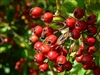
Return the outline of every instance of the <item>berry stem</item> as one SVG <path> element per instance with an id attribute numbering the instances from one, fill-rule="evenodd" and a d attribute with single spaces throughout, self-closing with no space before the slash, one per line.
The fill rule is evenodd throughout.
<path id="1" fill-rule="evenodd" d="M 56 0 L 57 11 L 58 10 L 60 10 L 60 5 L 61 7 L 60 0 Z"/>

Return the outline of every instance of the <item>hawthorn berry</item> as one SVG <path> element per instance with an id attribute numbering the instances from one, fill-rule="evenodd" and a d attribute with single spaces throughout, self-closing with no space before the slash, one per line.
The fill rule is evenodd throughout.
<path id="1" fill-rule="evenodd" d="M 38 53 L 40 50 L 39 51 L 40 46 L 44 43 L 40 42 L 36 42 L 34 45 L 34 51 L 35 49 Z"/>
<path id="2" fill-rule="evenodd" d="M 36 53 L 38 54 L 34 55 L 34 59 L 33 60 L 39 64 L 42 64 L 44 60 L 45 59 L 43 54 L 41 53 Z"/>
<path id="3" fill-rule="evenodd" d="M 41 36 L 42 30 L 43 28 L 40 26 L 39 25 L 35 26 L 33 29 L 32 27 L 32 32 L 37 36 Z"/>
<path id="4" fill-rule="evenodd" d="M 33 43 L 35 43 L 39 40 L 38 36 L 34 35 L 30 36 L 29 40 Z"/>
<path id="5" fill-rule="evenodd" d="M 47 44 L 42 44 L 40 47 L 40 52 L 44 54 L 46 54 L 51 50 L 50 46 L 46 45 Z"/>
<path id="6" fill-rule="evenodd" d="M 47 58 L 52 61 L 55 61 L 56 59 L 59 55 L 56 51 L 52 50 L 48 52 Z"/>
<path id="7" fill-rule="evenodd" d="M 42 31 L 42 35 L 44 36 L 48 36 L 52 34 L 53 34 L 54 31 L 52 27 L 48 26 L 45 26 Z"/>
<path id="8" fill-rule="evenodd" d="M 95 25 L 94 24 L 96 21 L 96 15 L 92 14 L 88 16 L 86 20 L 87 23 L 91 25 Z"/>
<path id="9" fill-rule="evenodd" d="M 93 46 L 94 45 L 96 41 L 94 37 L 89 37 L 85 38 L 85 42 L 84 40 L 85 44 L 87 44 L 89 46 Z"/>
<path id="10" fill-rule="evenodd" d="M 67 27 L 71 28 L 75 27 L 76 20 L 73 18 L 66 18 L 65 23 Z"/>
<path id="11" fill-rule="evenodd" d="M 48 23 L 52 22 L 53 18 L 53 14 L 50 12 L 45 12 L 47 13 L 43 13 L 45 14 L 41 17 L 44 22 Z"/>
<path id="12" fill-rule="evenodd" d="M 42 9 L 39 7 L 35 7 L 31 9 L 31 14 L 33 18 L 37 18 L 41 17 L 42 13 Z"/>
<path id="13" fill-rule="evenodd" d="M 62 65 L 66 63 L 66 57 L 62 55 L 61 55 L 57 57 L 56 62 L 58 65 Z"/>
<path id="14" fill-rule="evenodd" d="M 88 48 L 88 52 L 89 54 L 93 54 L 95 50 L 95 46 L 92 46 Z"/>
<path id="15" fill-rule="evenodd" d="M 82 62 L 83 64 L 87 64 L 91 62 L 93 58 L 92 56 L 88 54 L 84 54 L 82 58 Z"/>
<path id="16" fill-rule="evenodd" d="M 79 39 L 80 35 L 80 31 L 77 29 L 73 29 L 71 33 L 72 33 L 72 38 L 76 40 Z"/>
<path id="17" fill-rule="evenodd" d="M 66 61 L 66 63 L 64 65 L 65 70 L 68 71 L 72 69 L 72 63 L 70 61 Z"/>
<path id="18" fill-rule="evenodd" d="M 56 43 L 57 39 L 57 37 L 56 36 L 52 34 L 52 35 L 47 36 L 46 41 L 48 45 L 52 45 Z"/>
<path id="19" fill-rule="evenodd" d="M 39 65 L 39 70 L 43 72 L 47 71 L 49 68 L 47 63 L 42 63 L 44 64 Z"/>
<path id="20" fill-rule="evenodd" d="M 81 8 L 76 8 L 76 10 L 75 8 L 73 13 L 75 17 L 75 18 L 79 19 L 83 17 L 84 15 L 85 14 L 83 9 Z"/>
<path id="21" fill-rule="evenodd" d="M 87 28 L 89 29 L 87 29 L 90 35 L 95 35 L 97 32 L 97 28 L 93 25 L 92 25 Z"/>
<path id="22" fill-rule="evenodd" d="M 81 63 L 82 61 L 83 55 L 79 55 L 81 56 L 76 56 L 76 58 L 75 58 L 77 62 Z"/>
<path id="23" fill-rule="evenodd" d="M 55 67 L 58 73 L 59 72 L 63 72 L 65 70 L 64 67 L 59 66 L 55 66 Z"/>
<path id="24" fill-rule="evenodd" d="M 79 31 L 83 31 L 87 29 L 87 25 L 85 21 L 83 20 L 78 20 L 77 22 L 76 20 L 75 28 L 79 30 Z"/>

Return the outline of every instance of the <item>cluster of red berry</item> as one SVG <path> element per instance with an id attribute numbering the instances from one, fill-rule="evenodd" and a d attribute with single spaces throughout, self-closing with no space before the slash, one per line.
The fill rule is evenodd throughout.
<path id="1" fill-rule="evenodd" d="M 99 75 L 100 73 L 100 67 L 96 66 L 95 61 L 94 63 L 94 58 L 93 53 L 95 49 L 95 45 L 94 47 L 96 41 L 95 36 L 97 32 L 97 28 L 95 22 L 96 24 L 96 16 L 93 14 L 90 15 L 86 17 L 84 10 L 80 8 L 76 8 L 73 13 L 74 17 L 70 17 L 66 18 L 64 22 L 62 22 L 63 26 L 64 27 L 58 28 L 60 29 L 55 30 L 51 27 L 50 26 L 50 25 L 43 27 L 39 25 L 38 25 L 31 29 L 32 33 L 32 34 L 29 39 L 33 44 L 34 42 L 34 50 L 36 51 L 36 55 L 34 57 L 34 61 L 39 64 L 39 70 L 42 71 L 47 71 L 49 68 L 48 62 L 45 62 L 45 61 L 47 58 L 49 62 L 50 61 L 54 62 L 54 68 L 59 72 L 63 72 L 64 70 L 68 71 L 72 69 L 72 63 L 68 60 L 67 59 L 67 55 L 72 51 L 66 50 L 65 45 L 65 43 L 68 38 L 72 38 L 74 40 L 81 40 L 81 43 L 79 47 L 80 48 L 76 50 L 75 58 L 76 56 L 76 61 L 81 63 L 83 64 L 83 68 L 86 70 L 90 69 L 93 70 L 94 74 Z M 42 15 L 42 9 L 40 7 L 36 7 L 31 9 L 30 13 L 33 18 L 39 18 L 45 23 L 52 23 L 54 15 L 50 12 L 47 12 Z M 59 36 L 56 36 L 56 33 L 63 32 L 61 31 L 65 29 L 67 30 Z M 85 33 L 85 37 L 84 35 Z M 41 40 L 42 38 L 42 42 Z"/>

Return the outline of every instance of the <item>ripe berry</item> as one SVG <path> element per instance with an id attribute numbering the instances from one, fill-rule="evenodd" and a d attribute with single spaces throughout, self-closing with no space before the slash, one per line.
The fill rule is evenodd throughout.
<path id="1" fill-rule="evenodd" d="M 80 31 L 76 29 L 73 29 L 72 34 L 72 38 L 77 40 L 78 38 L 79 40 L 80 35 Z"/>
<path id="2" fill-rule="evenodd" d="M 59 54 L 55 51 L 51 50 L 52 51 L 49 51 L 47 56 L 51 61 L 55 61 Z"/>
<path id="3" fill-rule="evenodd" d="M 89 46 L 93 46 L 94 45 L 96 41 L 94 37 L 88 37 L 85 39 L 85 43 Z"/>
<path id="4" fill-rule="evenodd" d="M 84 10 L 80 8 L 76 8 L 73 13 L 74 13 L 75 18 L 79 19 L 83 17 L 84 15 Z"/>
<path id="5" fill-rule="evenodd" d="M 38 72 L 36 70 L 32 69 L 29 70 L 30 74 L 28 75 L 38 75 Z"/>
<path id="6" fill-rule="evenodd" d="M 44 44 L 42 45 L 41 45 L 40 49 L 41 53 L 46 54 L 51 50 L 50 46 Z"/>
<path id="7" fill-rule="evenodd" d="M 66 57 L 62 55 L 61 55 L 57 57 L 56 62 L 58 65 L 62 65 L 66 63 Z"/>
<path id="8" fill-rule="evenodd" d="M 97 33 L 97 28 L 93 25 L 92 25 L 88 27 L 88 30 L 89 34 L 94 35 Z"/>
<path id="9" fill-rule="evenodd" d="M 61 50 L 60 49 L 60 54 L 65 56 L 66 57 L 68 52 L 67 51 L 63 46 Z"/>
<path id="10" fill-rule="evenodd" d="M 37 53 L 34 57 L 34 61 L 38 63 L 38 64 L 42 64 L 44 60 L 44 57 L 42 53 Z"/>
<path id="11" fill-rule="evenodd" d="M 89 54 L 93 54 L 93 53 L 95 50 L 95 46 L 91 46 L 90 48 L 89 46 L 88 52 Z"/>
<path id="12" fill-rule="evenodd" d="M 76 20 L 73 18 L 67 18 L 65 21 L 65 23 L 67 27 L 71 28 L 75 27 Z"/>
<path id="13" fill-rule="evenodd" d="M 87 54 L 83 55 L 82 59 L 82 63 L 85 64 L 87 64 L 91 62 L 93 58 L 91 55 Z"/>
<path id="14" fill-rule="evenodd" d="M 97 66 L 94 70 L 93 68 L 93 72 L 95 75 L 99 75 L 100 73 L 100 67 Z"/>
<path id="15" fill-rule="evenodd" d="M 82 54 L 84 50 L 84 48 L 80 47 L 77 52 L 76 55 L 77 56 L 83 55 Z"/>
<path id="16" fill-rule="evenodd" d="M 45 26 L 43 29 L 42 33 L 44 36 L 48 36 L 52 34 L 53 34 L 54 31 L 52 27 L 48 26 Z"/>
<path id="17" fill-rule="evenodd" d="M 34 35 L 30 36 L 29 40 L 33 43 L 35 43 L 39 40 L 38 36 Z"/>
<path id="18" fill-rule="evenodd" d="M 34 45 L 34 51 L 35 49 L 38 53 L 40 50 L 39 51 L 40 46 L 44 43 L 40 42 L 36 42 Z"/>
<path id="19" fill-rule="evenodd" d="M 46 39 L 46 41 L 48 45 L 52 45 L 56 43 L 57 39 L 57 37 L 56 36 L 52 34 L 53 35 L 49 35 Z"/>
<path id="20" fill-rule="evenodd" d="M 42 20 L 47 23 L 48 23 L 52 22 L 53 18 L 53 14 L 49 12 L 47 12 L 42 16 Z"/>
<path id="21" fill-rule="evenodd" d="M 64 69 L 65 67 L 66 71 L 68 71 L 72 69 L 72 63 L 70 61 L 66 61 L 65 65 L 64 63 Z"/>
<path id="22" fill-rule="evenodd" d="M 84 20 L 78 20 L 77 22 L 76 20 L 75 28 L 79 30 L 79 31 L 83 31 L 87 29 L 87 25 Z"/>
<path id="23" fill-rule="evenodd" d="M 35 7 L 31 9 L 31 14 L 33 18 L 39 18 L 42 14 L 42 9 L 39 7 Z"/>
<path id="24" fill-rule="evenodd" d="M 87 23 L 91 25 L 93 25 L 96 21 L 96 16 L 92 14 L 88 16 L 86 20 Z"/>
<path id="25" fill-rule="evenodd" d="M 32 31 L 35 35 L 40 36 L 42 32 L 42 27 L 38 25 L 36 26 L 32 29 Z"/>
<path id="26" fill-rule="evenodd" d="M 79 56 L 77 56 L 76 59 L 77 62 L 81 63 L 82 61 L 83 55 Z"/>
<path id="27" fill-rule="evenodd" d="M 65 70 L 64 67 L 59 66 L 55 66 L 55 67 L 58 73 L 59 72 L 63 72 Z"/>
<path id="28" fill-rule="evenodd" d="M 47 63 L 42 63 L 44 64 L 39 65 L 39 70 L 43 72 L 47 71 L 48 69 L 49 68 Z"/>

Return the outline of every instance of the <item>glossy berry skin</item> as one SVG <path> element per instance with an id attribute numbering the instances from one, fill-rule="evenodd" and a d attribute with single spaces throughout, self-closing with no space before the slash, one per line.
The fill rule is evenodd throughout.
<path id="1" fill-rule="evenodd" d="M 83 55 L 82 59 L 82 63 L 85 64 L 87 64 L 91 62 L 93 58 L 91 55 L 87 54 Z"/>
<path id="2" fill-rule="evenodd" d="M 83 31 L 87 29 L 87 25 L 85 21 L 83 20 L 78 20 L 77 22 L 76 20 L 75 28 L 79 30 L 79 31 Z"/>
<path id="3" fill-rule="evenodd" d="M 67 18 L 65 21 L 65 23 L 67 27 L 71 28 L 75 27 L 76 20 L 73 18 Z"/>
<path id="4" fill-rule="evenodd" d="M 42 30 L 43 29 L 42 26 L 38 26 L 40 25 L 36 26 L 32 29 L 32 31 L 33 33 L 38 36 L 41 36 Z"/>
<path id="5" fill-rule="evenodd" d="M 56 43 L 57 39 L 57 37 L 56 36 L 52 34 L 53 35 L 49 35 L 46 39 L 46 41 L 48 45 L 52 45 Z"/>
<path id="6" fill-rule="evenodd" d="M 80 35 L 80 31 L 76 29 L 73 29 L 72 32 L 72 38 L 76 40 L 79 39 Z"/>
<path id="7" fill-rule="evenodd" d="M 40 51 L 41 53 L 46 54 L 51 50 L 50 46 L 43 44 L 42 46 L 41 44 Z"/>
<path id="8" fill-rule="evenodd" d="M 33 18 L 39 18 L 42 14 L 42 9 L 39 7 L 35 7 L 31 9 L 31 14 Z"/>
<path id="9" fill-rule="evenodd" d="M 62 65 L 66 63 L 66 57 L 62 55 L 61 55 L 57 57 L 56 62 L 58 65 Z"/>
<path id="10" fill-rule="evenodd" d="M 95 25 L 94 24 L 96 21 L 96 15 L 91 14 L 91 15 L 88 16 L 86 20 L 87 23 L 91 25 Z"/>
<path id="11" fill-rule="evenodd" d="M 77 52 L 76 55 L 77 56 L 81 56 L 84 50 L 85 49 L 80 47 Z"/>
<path id="12" fill-rule="evenodd" d="M 48 26 L 45 26 L 43 29 L 42 33 L 43 35 L 48 36 L 52 34 L 53 34 L 54 31 L 52 27 Z"/>
<path id="13" fill-rule="evenodd" d="M 75 18 L 79 19 L 83 17 L 84 15 L 85 14 L 83 9 L 81 8 L 76 8 L 73 13 L 75 17 Z"/>
<path id="14" fill-rule="evenodd" d="M 95 46 L 92 46 L 88 48 L 88 52 L 89 54 L 93 54 L 95 50 Z"/>
<path id="15" fill-rule="evenodd" d="M 90 35 L 95 35 L 97 32 L 97 28 L 93 25 L 92 25 L 88 27 L 88 31 Z"/>
<path id="16" fill-rule="evenodd" d="M 68 71 L 72 69 L 72 63 L 70 61 L 66 61 L 66 63 L 64 65 L 65 70 Z"/>
<path id="17" fill-rule="evenodd" d="M 88 37 L 85 39 L 85 43 L 89 46 L 90 46 L 90 47 L 94 45 L 96 41 L 94 37 Z"/>
<path id="18" fill-rule="evenodd" d="M 57 66 L 55 67 L 57 71 L 58 72 L 63 72 L 65 70 L 64 67 Z"/>
<path id="19" fill-rule="evenodd" d="M 30 36 L 29 40 L 33 43 L 35 43 L 39 40 L 38 36 L 34 35 Z"/>
<path id="20" fill-rule="evenodd" d="M 64 55 L 66 57 L 68 52 L 67 51 L 63 46 L 60 52 L 60 54 Z"/>
<path id="21" fill-rule="evenodd" d="M 34 57 L 34 61 L 38 63 L 38 64 L 42 64 L 45 58 L 44 57 L 42 53 L 37 53 Z"/>
<path id="22" fill-rule="evenodd" d="M 76 56 L 76 61 L 80 63 L 82 62 L 83 55 L 79 56 Z"/>
<path id="23" fill-rule="evenodd" d="M 47 63 L 42 63 L 44 64 L 39 65 L 39 70 L 43 72 L 47 71 L 48 69 L 49 68 Z"/>
<path id="24" fill-rule="evenodd" d="M 39 49 L 43 43 L 41 42 L 36 42 L 34 45 L 34 51 L 35 49 L 38 53 L 40 50 Z"/>
<path id="25" fill-rule="evenodd" d="M 56 59 L 59 55 L 56 51 L 52 50 L 48 52 L 47 58 L 52 61 L 55 61 Z"/>
<path id="26" fill-rule="evenodd" d="M 53 18 L 53 14 L 51 12 L 47 12 L 43 15 L 43 19 L 42 20 L 47 23 L 48 23 L 52 22 Z"/>

